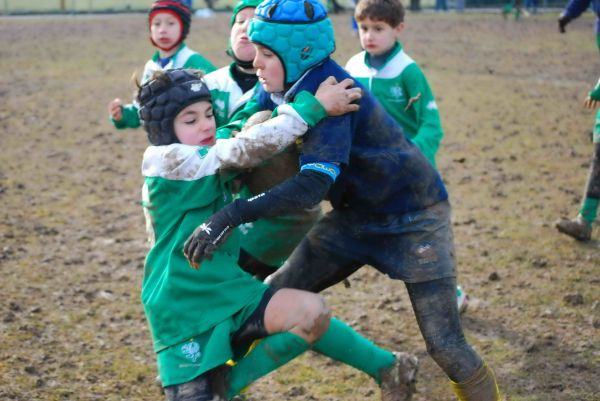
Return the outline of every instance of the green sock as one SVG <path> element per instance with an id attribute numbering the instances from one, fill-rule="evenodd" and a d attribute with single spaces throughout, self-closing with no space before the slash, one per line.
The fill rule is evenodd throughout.
<path id="1" fill-rule="evenodd" d="M 590 225 L 596 220 L 599 203 L 599 199 L 593 198 L 589 198 L 585 197 L 583 201 L 580 211 L 580 213 L 584 220 L 590 224 Z"/>
<path id="2" fill-rule="evenodd" d="M 366 373 L 380 383 L 380 370 L 391 366 L 395 361 L 395 357 L 393 353 L 379 347 L 369 340 L 363 337 L 347 325 L 338 319 L 332 318 L 328 329 L 321 338 L 314 343 L 312 348 L 316 351 L 326 356 L 349 365 Z"/>
<path id="3" fill-rule="evenodd" d="M 596 37 L 596 43 L 599 50 L 600 52 L 600 34 L 597 34 Z"/>
<path id="4" fill-rule="evenodd" d="M 228 386 L 227 395 L 229 399 L 236 395 L 251 383 L 271 372 L 303 353 L 309 348 L 310 344 L 300 337 L 290 332 L 284 332 L 271 335 L 258 342 L 254 348 L 231 369 L 228 378 Z"/>

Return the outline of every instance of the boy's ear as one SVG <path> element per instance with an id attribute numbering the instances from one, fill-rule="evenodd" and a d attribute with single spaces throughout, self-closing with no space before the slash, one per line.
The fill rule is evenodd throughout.
<path id="1" fill-rule="evenodd" d="M 396 36 L 397 36 L 403 31 L 405 27 L 405 23 L 403 22 L 401 22 L 394 28 L 395 32 Z"/>

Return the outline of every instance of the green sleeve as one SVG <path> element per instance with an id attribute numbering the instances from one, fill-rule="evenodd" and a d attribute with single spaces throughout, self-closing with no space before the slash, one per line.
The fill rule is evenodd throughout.
<path id="1" fill-rule="evenodd" d="M 202 70 L 206 74 L 216 70 L 215 66 L 199 54 L 197 53 L 188 58 L 183 67 L 183 68 L 198 69 Z"/>
<path id="2" fill-rule="evenodd" d="M 409 99 L 414 98 L 420 95 L 419 100 L 415 102 L 410 106 L 417 122 L 417 133 L 412 139 L 413 143 L 419 148 L 435 167 L 435 156 L 439 148 L 443 135 L 438 107 L 427 80 L 422 71 L 416 63 L 408 67 L 404 73 L 403 78 L 407 91 L 406 95 Z"/>
<path id="3" fill-rule="evenodd" d="M 593 100 L 600 101 L 600 79 L 597 84 L 595 86 L 592 91 L 589 92 L 589 95 Z"/>
<path id="4" fill-rule="evenodd" d="M 138 113 L 138 109 L 137 105 L 133 104 L 128 104 L 123 106 L 122 107 L 122 111 L 123 117 L 120 121 L 116 121 L 111 118 L 111 120 L 116 128 L 119 129 L 134 128 L 138 128 L 141 124 Z"/>
<path id="5" fill-rule="evenodd" d="M 310 93 L 306 91 L 303 91 L 294 97 L 294 101 L 290 104 L 294 109 L 303 119 L 309 127 L 315 127 L 320 121 L 328 116 L 326 111 L 320 102 Z"/>
<path id="6" fill-rule="evenodd" d="M 324 108 L 318 100 L 313 95 L 306 91 L 302 91 L 295 97 L 293 102 L 289 104 L 300 116 L 306 123 L 310 127 L 315 127 L 320 121 L 328 116 Z M 231 137 L 231 134 L 234 130 L 239 132 L 247 120 L 255 113 L 261 111 L 261 108 L 254 96 L 245 106 L 231 117 L 228 124 L 218 128 L 216 136 L 217 139 L 225 139 Z M 278 115 L 277 108 L 273 112 L 273 117 Z"/>

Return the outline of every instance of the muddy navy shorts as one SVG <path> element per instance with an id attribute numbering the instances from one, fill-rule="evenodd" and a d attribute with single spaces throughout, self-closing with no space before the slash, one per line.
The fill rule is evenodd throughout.
<path id="1" fill-rule="evenodd" d="M 366 263 L 392 278 L 402 280 L 409 283 L 416 283 L 456 276 L 453 238 L 450 219 L 451 209 L 448 201 L 443 201 L 423 210 L 403 214 L 391 215 L 366 214 L 347 209 L 335 209 L 325 215 L 311 230 L 280 269 L 267 279 L 268 283 L 278 288 L 288 287 L 314 291 L 320 291 L 346 278 Z"/>

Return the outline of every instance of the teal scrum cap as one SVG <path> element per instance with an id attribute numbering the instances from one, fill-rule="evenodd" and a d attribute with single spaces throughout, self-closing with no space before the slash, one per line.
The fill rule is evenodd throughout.
<path id="1" fill-rule="evenodd" d="M 333 28 L 324 6 L 317 0 L 263 0 L 255 11 L 255 15 L 249 26 L 249 37 L 251 41 L 266 47 L 273 51 L 280 58 L 285 70 L 285 84 L 291 84 L 298 80 L 305 72 L 327 58 L 335 49 L 335 44 Z"/>

